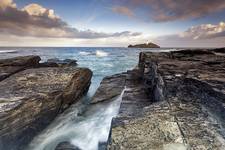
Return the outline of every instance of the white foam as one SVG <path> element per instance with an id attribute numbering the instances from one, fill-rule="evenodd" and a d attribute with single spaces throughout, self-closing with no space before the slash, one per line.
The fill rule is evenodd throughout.
<path id="1" fill-rule="evenodd" d="M 93 105 L 87 108 L 89 112 L 85 114 L 85 117 L 77 116 L 78 111 L 77 107 L 74 107 L 71 112 L 60 117 L 55 120 L 53 124 L 46 129 L 31 142 L 27 150 L 54 150 L 58 143 L 65 141 L 69 141 L 72 144 L 78 147 L 82 150 L 98 150 L 98 146 L 99 142 L 106 142 L 108 138 L 111 125 L 111 121 L 113 117 L 114 117 L 118 114 L 120 105 L 125 88 L 119 97 L 118 97 L 113 101 L 106 104 L 99 104 Z M 76 122 L 73 121 L 79 118 L 82 120 Z"/>
<path id="2" fill-rule="evenodd" d="M 74 137 L 71 141 L 72 144 L 78 147 L 83 150 L 98 150 L 98 146 L 99 142 L 106 142 L 108 138 L 110 130 L 111 125 L 111 121 L 113 117 L 114 117 L 118 114 L 120 105 L 122 98 L 123 94 L 126 89 L 124 89 L 120 96 L 114 101 L 107 106 L 109 107 L 103 107 L 95 108 L 99 111 L 98 112 L 94 113 L 92 117 L 91 118 L 86 120 L 83 122 L 81 122 L 78 129 L 81 131 L 75 139 Z"/>
<path id="3" fill-rule="evenodd" d="M 99 57 L 104 57 L 108 56 L 108 53 L 100 50 L 96 50 L 96 56 Z"/>
<path id="4" fill-rule="evenodd" d="M 0 50 L 0 53 L 16 53 L 18 51 L 16 50 Z"/>
<path id="5" fill-rule="evenodd" d="M 82 55 L 90 55 L 92 53 L 84 51 L 80 51 L 79 54 Z"/>

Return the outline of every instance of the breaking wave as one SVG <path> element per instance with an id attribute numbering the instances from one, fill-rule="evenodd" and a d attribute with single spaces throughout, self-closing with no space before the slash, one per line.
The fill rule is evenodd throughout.
<path id="1" fill-rule="evenodd" d="M 91 52 L 81 51 L 78 53 L 81 55 L 91 55 Z"/>
<path id="2" fill-rule="evenodd" d="M 95 53 L 97 57 L 104 57 L 108 56 L 108 53 L 100 50 L 96 50 L 96 53 Z"/>
<path id="3" fill-rule="evenodd" d="M 19 51 L 15 50 L 0 50 L 0 53 L 17 53 Z"/>

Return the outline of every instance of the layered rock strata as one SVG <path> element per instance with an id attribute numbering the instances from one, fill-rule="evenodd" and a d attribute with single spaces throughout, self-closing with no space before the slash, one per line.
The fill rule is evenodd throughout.
<path id="1" fill-rule="evenodd" d="M 8 67 L 21 66 L 23 70 L 12 74 L 0 82 L 0 149 L 13 150 L 17 150 L 24 149 L 25 145 L 31 141 L 34 136 L 52 122 L 56 116 L 78 100 L 88 89 L 91 82 L 92 73 L 88 68 L 66 67 L 49 67 L 41 68 L 39 63 L 40 57 L 27 57 L 11 58 L 6 64 L 7 61 L 0 61 L 0 63 L 3 67 L 7 66 Z M 23 63 L 24 58 L 27 58 L 25 62 Z"/>
<path id="2" fill-rule="evenodd" d="M 191 50 L 177 51 L 165 53 L 160 53 L 142 52 L 140 55 L 138 68 L 132 74 L 132 71 L 128 72 L 126 79 L 126 90 L 123 96 L 120 111 L 117 117 L 113 119 L 111 132 L 108 143 L 108 149 L 112 150 L 123 149 L 131 149 L 171 150 L 210 150 L 208 149 L 217 150 L 225 149 L 225 78 L 225 58 L 222 51 L 218 50 Z"/>

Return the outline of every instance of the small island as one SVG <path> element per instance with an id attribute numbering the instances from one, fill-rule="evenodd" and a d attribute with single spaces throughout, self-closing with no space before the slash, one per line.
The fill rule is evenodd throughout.
<path id="1" fill-rule="evenodd" d="M 159 48 L 161 47 L 156 44 L 150 42 L 150 43 L 141 44 L 133 45 L 129 45 L 128 48 Z"/>

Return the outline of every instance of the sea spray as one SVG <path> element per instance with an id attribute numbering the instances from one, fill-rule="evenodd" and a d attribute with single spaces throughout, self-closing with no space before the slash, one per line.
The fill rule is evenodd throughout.
<path id="1" fill-rule="evenodd" d="M 92 111 L 88 112 L 90 113 L 93 111 L 95 112 L 91 118 L 89 118 L 85 121 L 80 123 L 79 127 L 82 131 L 82 133 L 77 137 L 71 140 L 71 144 L 72 144 L 78 147 L 83 150 L 98 150 L 98 146 L 100 142 L 106 142 L 108 138 L 111 125 L 111 121 L 113 117 L 114 117 L 118 114 L 123 94 L 125 90 L 126 89 L 124 89 L 120 96 L 114 100 L 115 101 L 109 103 L 106 107 L 103 105 L 96 105 Z"/>
<path id="2" fill-rule="evenodd" d="M 86 56 L 87 55 L 91 55 L 91 52 L 81 51 L 80 50 L 79 54 L 82 55 Z"/>
<path id="3" fill-rule="evenodd" d="M 98 146 L 99 142 L 106 142 L 108 138 L 110 129 L 111 122 L 112 118 L 117 116 L 124 91 L 124 89 L 120 96 L 119 96 L 114 100 L 106 103 L 102 103 L 93 105 L 89 105 L 86 109 L 88 110 L 81 116 L 79 116 L 79 110 L 75 111 L 77 107 L 81 107 L 83 105 L 78 105 L 72 109 L 69 113 L 59 117 L 53 124 L 40 135 L 33 140 L 28 149 L 31 150 L 54 150 L 58 143 L 62 142 L 67 141 L 83 150 L 98 150 Z"/>
<path id="4" fill-rule="evenodd" d="M 96 56 L 99 57 L 104 57 L 108 56 L 108 53 L 100 50 L 96 50 Z"/>
<path id="5" fill-rule="evenodd" d="M 19 51 L 15 50 L 0 50 L 0 53 L 17 53 Z"/>

